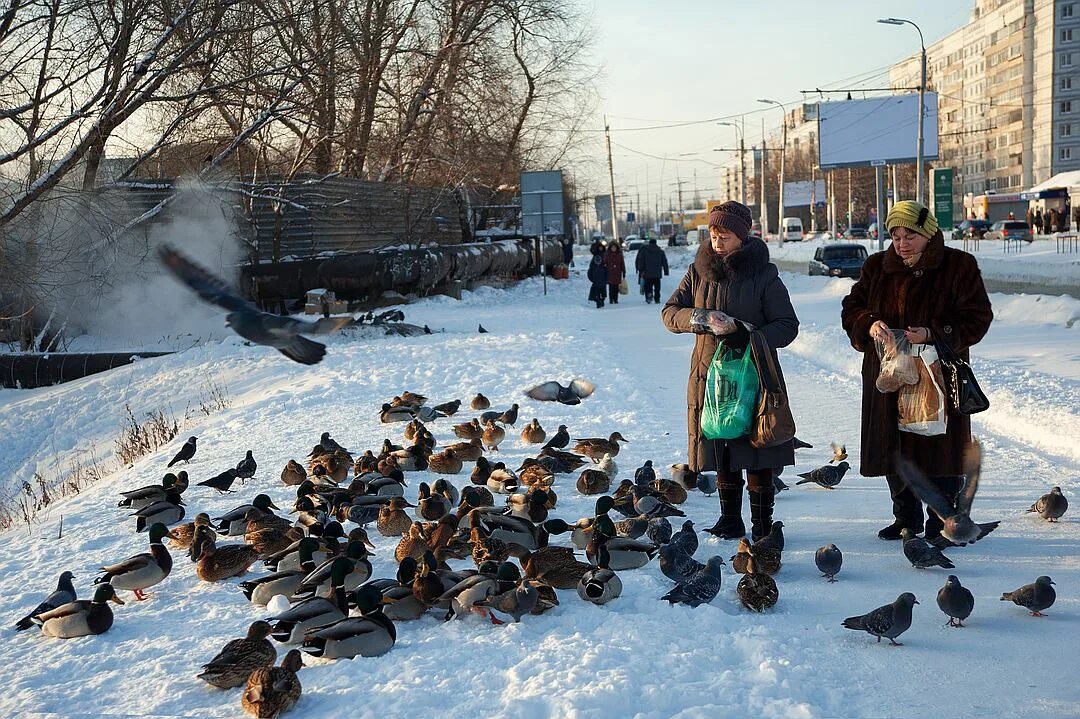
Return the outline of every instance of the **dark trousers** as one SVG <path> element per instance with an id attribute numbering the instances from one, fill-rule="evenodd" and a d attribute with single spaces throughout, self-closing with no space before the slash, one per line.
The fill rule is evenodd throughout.
<path id="1" fill-rule="evenodd" d="M 897 475 L 887 475 L 886 477 L 892 499 L 894 516 L 900 523 L 916 532 L 921 532 L 925 528 L 928 539 L 939 535 L 942 527 L 942 520 L 927 507 L 924 521 L 923 504 L 907 483 Z M 949 476 L 928 477 L 946 499 L 954 504 L 963 482 L 963 477 Z"/>
<path id="2" fill-rule="evenodd" d="M 757 469 L 755 470 L 745 470 L 746 483 L 749 490 L 754 491 L 773 490 L 773 469 Z M 724 470 L 717 473 L 718 484 L 737 485 L 741 486 L 743 481 L 743 471 L 738 471 Z"/>
<path id="3" fill-rule="evenodd" d="M 604 307 L 605 297 L 604 287 L 600 285 L 592 285 L 588 297 L 589 301 L 595 302 L 597 308 Z"/>
<path id="4" fill-rule="evenodd" d="M 646 301 L 660 303 L 660 278 L 644 278 L 644 293 Z"/>
<path id="5" fill-rule="evenodd" d="M 609 284 L 608 287 L 609 299 L 612 304 L 617 304 L 619 296 L 619 284 Z"/>

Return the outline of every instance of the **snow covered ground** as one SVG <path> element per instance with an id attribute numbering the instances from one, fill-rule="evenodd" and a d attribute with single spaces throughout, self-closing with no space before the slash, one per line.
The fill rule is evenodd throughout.
<path id="1" fill-rule="evenodd" d="M 305 694 L 295 712 L 331 717 L 420 715 L 538 717 L 761 717 L 1077 716 L 1080 695 L 1074 672 L 1080 653 L 1080 532 L 1073 511 L 1055 526 L 1023 513 L 1035 498 L 1057 483 L 1074 499 L 1080 487 L 1080 363 L 1076 301 L 1064 298 L 994 295 L 997 320 L 975 354 L 975 369 L 993 405 L 973 423 L 986 452 L 976 520 L 1003 519 L 1001 529 L 973 547 L 951 550 L 958 577 L 976 594 L 975 610 L 965 629 L 948 628 L 933 599 L 947 572 L 910 569 L 897 543 L 879 542 L 874 534 L 890 517 L 884 481 L 849 475 L 835 492 L 796 486 L 776 499 L 788 535 L 777 606 L 759 617 L 743 610 L 735 595 L 736 575 L 728 572 L 717 600 L 695 610 L 658 601 L 671 586 L 655 564 L 623 573 L 624 596 L 605 607 L 586 605 L 571 591 L 561 591 L 559 608 L 502 628 L 474 619 L 443 624 L 434 615 L 398 626 L 398 645 L 383 658 L 312 662 L 301 674 Z M 215 516 L 265 490 L 280 504 L 295 494 L 277 478 L 288 458 L 302 459 L 323 430 L 354 450 L 377 447 L 386 435 L 399 442 L 402 425 L 378 425 L 378 404 L 408 388 L 444 402 L 483 391 L 498 407 L 521 401 L 521 423 L 535 416 L 551 431 L 564 422 L 576 437 L 622 432 L 630 441 L 617 459 L 623 478 L 649 458 L 662 468 L 685 458 L 685 378 L 692 337 L 669 334 L 637 293 L 599 311 L 587 304 L 582 261 L 567 282 L 529 280 L 510 290 L 479 289 L 458 301 L 438 296 L 406 307 L 409 321 L 446 331 L 412 339 L 331 338 L 327 360 L 312 369 L 293 364 L 278 354 L 229 339 L 56 387 L 25 391 L 0 390 L 0 477 L 9 485 L 30 476 L 35 468 L 96 445 L 98 457 L 107 457 L 126 402 L 138 413 L 168 406 L 180 417 L 208 378 L 227 386 L 234 404 L 184 430 L 200 437 L 200 448 L 189 468 L 194 483 L 233 465 L 252 448 L 260 473 L 230 499 L 194 486 L 185 495 L 189 517 L 202 510 Z M 6 533 L 0 553 L 8 619 L 0 654 L 5 670 L 0 715 L 238 717 L 240 691 L 213 691 L 194 677 L 197 667 L 264 613 L 246 602 L 234 581 L 203 584 L 184 557 L 148 600 L 116 608 L 116 625 L 105 635 L 66 641 L 46 639 L 34 630 L 16 634 L 9 627 L 51 589 L 59 572 L 70 569 L 84 598 L 100 566 L 145 550 L 146 539 L 115 505 L 118 490 L 158 481 L 181 439 L 47 511 L 30 535 L 22 528 Z M 858 359 L 839 328 L 839 304 L 851 281 L 784 274 L 802 322 L 800 338 L 781 356 L 801 437 L 815 444 L 785 476 L 824 464 L 831 439 L 844 441 L 858 466 Z M 840 627 L 840 620 L 890 601 L 905 590 L 919 597 L 913 626 L 896 649 Z M 531 402 L 521 392 L 536 381 L 578 376 L 595 380 L 598 392 L 578 407 Z M 1057 581 L 1058 601 L 1042 620 L 997 597 L 1043 574 Z M 593 500 L 576 494 L 573 476 L 560 475 L 558 516 L 571 520 L 591 514 Z M 832 541 L 846 554 L 838 584 L 826 584 L 813 565 L 813 550 Z M 694 494 L 682 508 L 703 529 L 717 518 L 717 498 Z M 375 576 L 393 576 L 393 541 L 376 536 Z M 698 557 L 731 556 L 735 545 L 703 535 Z M 500 457 L 516 466 L 529 452 L 510 431 Z M 672 290 L 690 254 L 669 249 L 674 266 L 663 291 Z M 450 420 L 430 424 L 441 444 L 451 440 Z M 429 476 L 413 473 L 409 492 Z"/>

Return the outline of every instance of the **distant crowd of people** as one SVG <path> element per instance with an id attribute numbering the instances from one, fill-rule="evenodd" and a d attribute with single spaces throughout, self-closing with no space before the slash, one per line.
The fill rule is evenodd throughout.
<path id="1" fill-rule="evenodd" d="M 1066 232 L 1070 230 L 1069 209 L 1067 204 L 1063 212 L 1055 208 L 1049 208 L 1044 214 L 1040 208 L 1033 211 L 1029 209 L 1026 216 L 1028 226 L 1037 234 L 1049 234 L 1055 232 Z M 1077 230 L 1080 230 L 1080 204 L 1071 211 Z"/>

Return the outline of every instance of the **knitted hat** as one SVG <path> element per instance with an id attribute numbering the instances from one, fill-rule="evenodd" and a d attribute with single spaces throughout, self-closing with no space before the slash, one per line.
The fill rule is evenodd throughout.
<path id="1" fill-rule="evenodd" d="M 915 201 L 907 200 L 895 203 L 886 220 L 886 227 L 889 232 L 896 227 L 904 227 L 925 237 L 930 238 L 937 232 L 939 227 L 936 219 L 925 206 Z"/>
<path id="2" fill-rule="evenodd" d="M 733 232 L 743 241 L 747 240 L 752 224 L 752 215 L 750 210 L 743 204 L 733 201 L 728 201 L 712 208 L 708 216 L 708 226 L 727 229 Z"/>

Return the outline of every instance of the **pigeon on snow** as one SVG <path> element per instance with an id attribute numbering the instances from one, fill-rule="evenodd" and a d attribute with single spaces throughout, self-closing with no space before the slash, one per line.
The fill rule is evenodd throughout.
<path id="1" fill-rule="evenodd" d="M 827 578 L 829 582 L 836 582 L 835 575 L 839 573 L 843 560 L 842 552 L 837 548 L 835 544 L 831 544 L 820 547 L 816 552 L 815 557 L 815 563 L 818 569 Z"/>
<path id="2" fill-rule="evenodd" d="M 949 618 L 947 626 L 963 627 L 963 621 L 971 614 L 974 604 L 974 598 L 970 590 L 962 586 L 958 578 L 954 575 L 949 575 L 944 585 L 937 594 L 937 603 L 942 612 Z"/>
<path id="3" fill-rule="evenodd" d="M 1042 611 L 1053 605 L 1056 599 L 1056 592 L 1053 587 L 1055 583 L 1047 576 L 1039 576 L 1034 583 L 1026 585 L 1014 591 L 1004 593 L 1001 598 L 1002 601 L 1010 601 L 1029 610 L 1033 616 L 1046 616 Z"/>
<path id="4" fill-rule="evenodd" d="M 1068 503 L 1059 486 L 1054 486 L 1050 493 L 1044 495 L 1037 500 L 1027 511 L 1029 513 L 1038 513 L 1042 518 L 1054 523 L 1068 510 Z"/>
<path id="5" fill-rule="evenodd" d="M 901 646 L 895 639 L 911 627 L 912 619 L 913 604 L 920 604 L 912 593 L 906 592 L 898 596 L 894 602 L 879 607 L 864 615 L 846 618 L 841 625 L 846 628 L 866 632 L 876 637 L 879 643 L 882 637 L 889 639 L 891 644 Z"/>
<path id="6" fill-rule="evenodd" d="M 723 559 L 718 556 L 712 556 L 700 570 L 691 576 L 687 577 L 661 598 L 673 604 L 679 603 L 694 607 L 711 602 L 716 596 L 721 588 Z"/>
<path id="7" fill-rule="evenodd" d="M 801 473 L 797 476 L 804 478 L 795 483 L 798 485 L 809 483 L 814 483 L 826 489 L 832 489 L 839 484 L 850 467 L 849 463 L 845 461 L 841 461 L 837 466 L 826 465 L 806 473 Z"/>
<path id="8" fill-rule="evenodd" d="M 910 528 L 904 528 L 901 533 L 903 552 L 913 567 L 921 569 L 939 567 L 950 569 L 956 568 L 953 562 L 945 556 L 939 548 L 930 544 L 924 539 L 913 534 Z"/>

